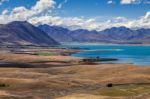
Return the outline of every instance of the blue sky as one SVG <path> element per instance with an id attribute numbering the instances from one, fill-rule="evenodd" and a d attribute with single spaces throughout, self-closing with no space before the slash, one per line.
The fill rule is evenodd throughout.
<path id="1" fill-rule="evenodd" d="M 138 4 L 126 4 L 124 5 L 120 4 L 120 0 L 112 0 L 116 3 L 114 4 L 107 4 L 108 0 L 67 0 L 67 3 L 64 3 L 61 9 L 56 9 L 52 12 L 55 14 L 60 15 L 58 16 L 75 17 L 73 16 L 78 17 L 82 16 L 89 17 L 108 17 L 122 16 L 130 18 L 135 18 L 139 17 L 143 15 L 148 11 L 150 10 L 150 4 L 142 4 L 144 3 Z M 29 7 L 33 6 L 37 1 L 38 0 L 9 0 L 9 2 L 5 2 L 2 6 L 1 4 L 0 10 L 1 12 L 5 9 L 11 9 L 18 6 L 24 6 L 28 8 Z M 64 0 L 55 0 L 56 4 L 59 5 L 59 4 L 64 2 Z"/>
<path id="2" fill-rule="evenodd" d="M 129 22 L 130 21 L 134 21 L 134 23 L 141 19 L 139 18 L 146 16 L 150 10 L 150 0 L 44 0 L 0 0 L 0 11 L 2 14 L 0 15 L 0 19 L 4 19 L 4 14 L 6 18 L 6 14 L 8 18 L 8 19 L 12 20 L 12 17 L 15 17 L 17 21 L 18 20 L 25 20 L 25 19 L 30 21 L 38 17 L 41 18 L 45 18 L 45 14 L 47 16 L 49 16 L 49 20 L 53 19 L 51 20 L 53 21 L 46 24 L 51 24 L 64 26 L 67 27 L 71 27 L 71 28 L 75 26 L 80 27 L 78 21 L 78 24 L 74 24 L 74 26 L 71 23 L 71 26 L 67 26 L 65 25 L 61 22 L 62 20 L 59 20 L 59 22 L 59 24 L 54 23 L 54 19 L 57 20 L 58 20 L 57 18 L 63 18 L 63 20 L 64 21 L 69 21 L 69 19 L 75 21 L 73 20 L 80 21 L 81 23 L 81 18 L 83 21 L 87 21 L 87 23 L 92 20 L 97 24 L 97 22 L 106 22 L 106 21 L 110 24 L 118 23 L 117 25 L 117 27 L 119 23 L 112 19 L 118 18 L 119 20 L 124 19 L 124 20 L 120 25 L 123 25 L 123 22 L 125 23 L 124 21 Z M 27 15 L 24 15 L 25 17 L 26 18 L 22 19 L 17 19 L 16 16 L 18 17 L 18 13 L 20 14 L 19 16 L 24 14 L 26 13 L 21 12 L 21 11 L 32 10 L 32 7 L 36 6 L 37 2 L 43 2 L 40 4 L 44 4 L 44 2 L 48 2 L 52 1 L 56 3 L 50 6 L 46 5 L 48 7 L 44 9 L 42 9 L 44 5 L 41 7 L 42 11 L 40 12 L 32 12 L 35 13 L 31 16 Z M 22 10 L 14 14 L 13 10 L 16 8 L 19 8 L 19 10 L 21 9 Z M 32 22 L 35 24 L 40 23 L 38 22 Z M 111 25 L 108 27 L 113 26 L 115 25 Z M 50 7 L 53 5 L 55 7 Z M 147 25 L 144 27 L 148 27 Z M 28 17 L 27 18 L 26 16 L 30 16 Z M 40 5 L 39 8 L 40 10 Z M 13 16 L 12 14 L 13 12 Z"/>
<path id="3" fill-rule="evenodd" d="M 135 18 L 139 17 L 143 15 L 148 11 L 150 10 L 150 4 L 142 4 L 144 3 L 138 4 L 128 4 L 124 5 L 120 4 L 119 0 L 114 0 L 115 4 L 107 4 L 108 0 L 86 0 L 86 3 L 85 0 L 67 0 L 69 1 L 65 4 L 64 5 L 61 10 L 65 11 L 65 13 L 62 13 L 58 15 L 71 16 L 79 16 L 94 17 L 99 16 L 106 17 L 123 16 L 131 18 Z M 63 2 L 63 0 L 55 0 L 59 2 L 57 3 Z"/>

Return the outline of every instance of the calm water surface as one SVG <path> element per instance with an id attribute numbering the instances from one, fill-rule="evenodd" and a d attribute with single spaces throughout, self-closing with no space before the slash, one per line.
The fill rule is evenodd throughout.
<path id="1" fill-rule="evenodd" d="M 137 46 L 129 45 L 113 45 L 112 43 L 112 45 L 92 44 L 64 44 L 66 45 L 62 45 L 66 47 L 72 47 L 85 48 L 89 49 L 87 51 L 74 54 L 71 56 L 80 57 L 98 57 L 96 56 L 103 58 L 115 58 L 119 59 L 118 61 L 108 62 L 106 63 L 125 63 L 141 65 L 150 65 L 150 46 L 146 45 L 147 46 L 135 45 Z"/>

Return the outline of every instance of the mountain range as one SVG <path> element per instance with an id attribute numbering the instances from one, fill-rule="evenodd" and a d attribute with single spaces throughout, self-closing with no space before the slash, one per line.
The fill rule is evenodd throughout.
<path id="1" fill-rule="evenodd" d="M 38 27 L 49 35 L 54 39 L 59 42 L 80 42 L 97 43 L 108 43 L 131 44 L 150 44 L 150 29 L 145 29 L 143 28 L 135 30 L 129 28 L 123 27 L 114 27 L 107 29 L 106 29 L 102 31 L 95 31 L 97 30 L 90 31 L 85 29 L 71 30 L 70 30 L 66 28 L 55 26 L 50 26 L 45 24 L 43 25 L 39 25 Z"/>
<path id="2" fill-rule="evenodd" d="M 48 34 L 44 32 L 40 29 L 29 23 L 25 21 L 16 21 L 6 24 L 1 24 L 0 27 L 0 45 L 39 45 L 46 46 L 53 45 L 57 45 L 60 44 L 49 36 L 48 35 Z"/>
<path id="3" fill-rule="evenodd" d="M 16 21 L 6 24 L 0 24 L 0 45 L 34 45 L 45 46 L 58 45 L 62 42 L 70 42 L 91 43 L 108 43 L 127 44 L 150 44 L 150 29 L 145 29 L 143 28 L 135 30 L 129 28 L 123 27 L 114 27 L 100 31 L 92 30 L 94 31 L 85 30 L 87 29 L 69 30 L 69 29 L 57 26 L 53 26 L 45 25 L 47 24 L 37 26 L 37 27 L 31 24 L 26 21 Z"/>

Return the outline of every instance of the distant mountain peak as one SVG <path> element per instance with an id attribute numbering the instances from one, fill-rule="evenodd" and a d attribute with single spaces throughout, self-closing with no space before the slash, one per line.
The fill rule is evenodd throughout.
<path id="1" fill-rule="evenodd" d="M 53 39 L 46 33 L 42 31 L 42 30 L 38 28 L 26 21 L 13 21 L 15 22 L 11 22 L 2 26 L 0 26 L 0 40 L 2 44 L 7 44 L 5 43 L 15 45 L 17 44 L 18 45 L 29 45 L 27 44 L 32 45 L 56 45 L 60 44 Z"/>
<path id="2" fill-rule="evenodd" d="M 128 28 L 124 26 L 118 27 L 114 27 L 106 29 L 102 31 L 97 31 L 95 30 L 91 31 L 84 29 L 79 29 L 71 31 L 71 30 L 58 26 L 55 26 L 43 25 L 38 27 L 47 33 L 51 36 L 56 40 L 60 42 L 90 42 L 109 43 L 129 43 L 150 43 L 150 41 L 147 39 L 150 39 L 150 29 L 141 29 L 135 30 Z"/>
<path id="3" fill-rule="evenodd" d="M 31 24 L 29 22 L 25 21 L 14 21 L 9 23 L 8 22 L 8 26 L 10 24 Z"/>

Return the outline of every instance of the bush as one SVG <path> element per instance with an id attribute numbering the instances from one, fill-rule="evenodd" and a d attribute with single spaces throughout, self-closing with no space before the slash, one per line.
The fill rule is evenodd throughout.
<path id="1" fill-rule="evenodd" d="M 44 52 L 36 52 L 38 53 L 34 53 L 33 55 L 42 56 L 52 56 L 53 54 L 52 53 Z"/>
<path id="2" fill-rule="evenodd" d="M 9 86 L 5 84 L 0 84 L 0 88 L 5 87 Z"/>
<path id="3" fill-rule="evenodd" d="M 113 85 L 114 84 L 111 83 L 107 84 L 107 87 L 113 87 Z"/>

